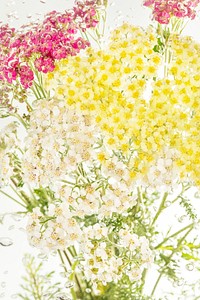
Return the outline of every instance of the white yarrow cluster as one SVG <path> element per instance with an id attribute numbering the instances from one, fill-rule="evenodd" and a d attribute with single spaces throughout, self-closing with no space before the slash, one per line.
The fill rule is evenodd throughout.
<path id="1" fill-rule="evenodd" d="M 88 165 L 92 160 L 94 151 L 93 146 L 95 142 L 95 127 L 93 126 L 89 115 L 85 115 L 77 110 L 68 109 L 64 101 L 59 101 L 56 99 L 50 101 L 46 100 L 39 102 L 31 115 L 30 125 L 32 125 L 28 131 L 28 135 L 25 142 L 26 148 L 22 166 L 24 173 L 24 180 L 33 186 L 47 186 L 62 178 L 63 180 L 66 175 L 75 170 L 80 162 L 87 162 Z"/>
<path id="2" fill-rule="evenodd" d="M 17 153 L 16 152 L 19 146 L 19 142 L 17 138 L 17 124 L 16 122 L 12 122 L 1 130 L 0 133 L 0 187 L 2 187 L 10 184 L 11 182 L 11 178 L 14 174 L 14 164 L 13 155 Z"/>
<path id="3" fill-rule="evenodd" d="M 156 161 L 155 165 L 151 166 L 147 175 L 147 183 L 149 187 L 155 190 L 162 191 L 170 192 L 178 187 L 179 177 L 179 171 L 174 162 L 174 160 L 177 156 L 178 155 L 176 151 L 174 150 L 168 149 L 164 149 L 163 154 Z"/>

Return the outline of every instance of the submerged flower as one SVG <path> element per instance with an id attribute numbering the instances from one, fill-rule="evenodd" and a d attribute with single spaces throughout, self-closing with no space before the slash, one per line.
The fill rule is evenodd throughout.
<path id="1" fill-rule="evenodd" d="M 173 16 L 179 18 L 183 18 L 187 17 L 193 20 L 196 16 L 196 9 L 200 2 L 199 0 L 194 1 L 184 0 L 163 0 L 159 1 L 155 0 L 145 0 L 144 2 L 144 6 L 151 7 L 152 7 L 153 11 L 153 18 L 161 24 L 168 24 L 170 20 Z"/>

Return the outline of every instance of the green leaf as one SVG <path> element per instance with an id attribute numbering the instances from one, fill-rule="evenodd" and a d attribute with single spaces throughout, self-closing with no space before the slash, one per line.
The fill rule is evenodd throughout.
<path id="1" fill-rule="evenodd" d="M 187 260 L 191 260 L 200 261 L 200 258 L 196 257 L 195 257 L 191 254 L 186 253 L 182 253 L 182 257 Z"/>

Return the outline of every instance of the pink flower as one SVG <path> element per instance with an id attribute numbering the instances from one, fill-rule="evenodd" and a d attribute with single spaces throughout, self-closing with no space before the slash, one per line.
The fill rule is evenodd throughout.
<path id="1" fill-rule="evenodd" d="M 38 71 L 45 73 L 51 72 L 53 71 L 55 67 L 54 60 L 52 58 L 48 57 L 41 57 L 37 59 L 36 59 L 34 63 L 35 67 L 39 70 Z"/>
<path id="2" fill-rule="evenodd" d="M 32 60 L 36 69 L 40 72 L 46 73 L 54 70 L 56 61 L 65 58 L 70 55 L 77 55 L 81 49 L 84 49 L 90 45 L 87 40 L 77 36 L 79 30 L 85 31 L 88 28 L 96 26 L 98 22 L 96 10 L 97 8 L 97 0 L 86 0 L 84 1 L 76 1 L 73 9 L 60 13 L 53 11 L 46 15 L 44 21 L 40 23 L 23 26 L 21 29 L 22 33 L 6 25 L 0 26 L 0 41 L 1 45 L 0 52 L 0 59 L 1 63 L 0 70 L 0 80 L 5 80 L 11 83 L 19 76 L 21 84 L 26 88 L 30 87 L 34 78 L 33 72 L 28 65 Z"/>
<path id="3" fill-rule="evenodd" d="M 33 72 L 28 65 L 24 65 L 19 68 L 19 72 L 18 73 L 20 77 L 20 81 L 23 87 L 26 89 L 30 87 L 31 87 L 32 83 L 34 79 L 34 74 Z"/>
<path id="4" fill-rule="evenodd" d="M 145 0 L 144 2 L 144 6 L 151 7 L 153 10 L 153 18 L 157 21 L 162 24 L 168 24 L 170 20 L 170 18 L 174 16 L 178 18 L 183 18 L 187 17 L 191 19 L 194 19 L 196 15 L 196 11 L 195 9 L 198 5 L 200 2 L 200 0 L 188 1 L 190 0 Z"/>
<path id="5" fill-rule="evenodd" d="M 155 20 L 159 22 L 161 24 L 167 24 L 169 23 L 170 15 L 167 11 L 160 11 L 162 12 L 157 12 L 154 17 L 155 17 Z"/>

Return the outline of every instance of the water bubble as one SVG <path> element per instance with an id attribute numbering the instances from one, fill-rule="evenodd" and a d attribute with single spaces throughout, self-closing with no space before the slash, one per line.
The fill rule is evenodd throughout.
<path id="1" fill-rule="evenodd" d="M 165 203 L 165 207 L 169 207 L 171 205 L 171 201 L 166 201 Z"/>
<path id="2" fill-rule="evenodd" d="M 5 214 L 1 215 L 0 216 L 0 224 L 4 224 L 3 223 L 5 217 Z"/>
<path id="3" fill-rule="evenodd" d="M 13 225 L 12 225 L 8 227 L 8 230 L 12 230 L 16 227 Z"/>
<path id="4" fill-rule="evenodd" d="M 74 282 L 68 282 L 65 284 L 65 288 L 69 289 L 74 287 Z"/>
<path id="5" fill-rule="evenodd" d="M 193 263 L 189 263 L 186 265 L 186 269 L 189 271 L 193 271 L 194 269 L 194 264 Z"/>
<path id="6" fill-rule="evenodd" d="M 1 285 L 2 288 L 5 288 L 6 286 L 6 282 L 2 282 Z"/>
<path id="7" fill-rule="evenodd" d="M 26 233 L 26 229 L 22 227 L 20 227 L 19 230 L 20 231 L 24 233 Z"/>
<path id="8" fill-rule="evenodd" d="M 65 294 L 67 293 L 60 293 L 56 295 L 56 300 L 71 300 L 71 298 L 67 295 Z"/>
<path id="9" fill-rule="evenodd" d="M 135 216 L 136 218 L 140 218 L 142 214 L 140 210 L 139 212 L 135 214 Z"/>
<path id="10" fill-rule="evenodd" d="M 48 260 L 48 256 L 44 253 L 40 253 L 39 255 L 38 253 L 38 258 L 44 260 Z"/>
<path id="11" fill-rule="evenodd" d="M 3 298 L 5 295 L 5 293 L 1 293 L 0 296 L 0 298 Z"/>
<path id="12" fill-rule="evenodd" d="M 194 197 L 196 198 L 200 198 L 200 193 L 199 192 L 195 192 Z"/>
<path id="13" fill-rule="evenodd" d="M 86 288 L 85 292 L 86 290 L 86 293 L 91 293 L 91 289 L 90 288 Z"/>
<path id="14" fill-rule="evenodd" d="M 10 246 L 14 243 L 13 242 L 10 238 L 5 237 L 1 237 L 3 238 L 0 238 L 0 245 L 3 246 L 8 247 L 6 246 Z"/>
<path id="15" fill-rule="evenodd" d="M 181 223 L 183 222 L 187 219 L 187 215 L 182 215 L 184 216 L 182 216 L 177 220 Z"/>
<path id="16" fill-rule="evenodd" d="M 13 220 L 18 222 L 22 220 L 23 218 L 24 217 L 20 214 L 14 213 L 16 214 L 12 214 L 12 216 Z"/>
<path id="17" fill-rule="evenodd" d="M 183 278 L 182 278 L 178 280 L 177 283 L 178 286 L 183 286 L 185 282 Z"/>
<path id="18" fill-rule="evenodd" d="M 79 271 L 83 271 L 84 269 L 85 268 L 81 265 L 78 265 L 77 267 Z"/>
<path id="19" fill-rule="evenodd" d="M 44 300 L 46 299 L 50 299 L 51 295 L 52 294 L 48 293 L 43 295 Z"/>

